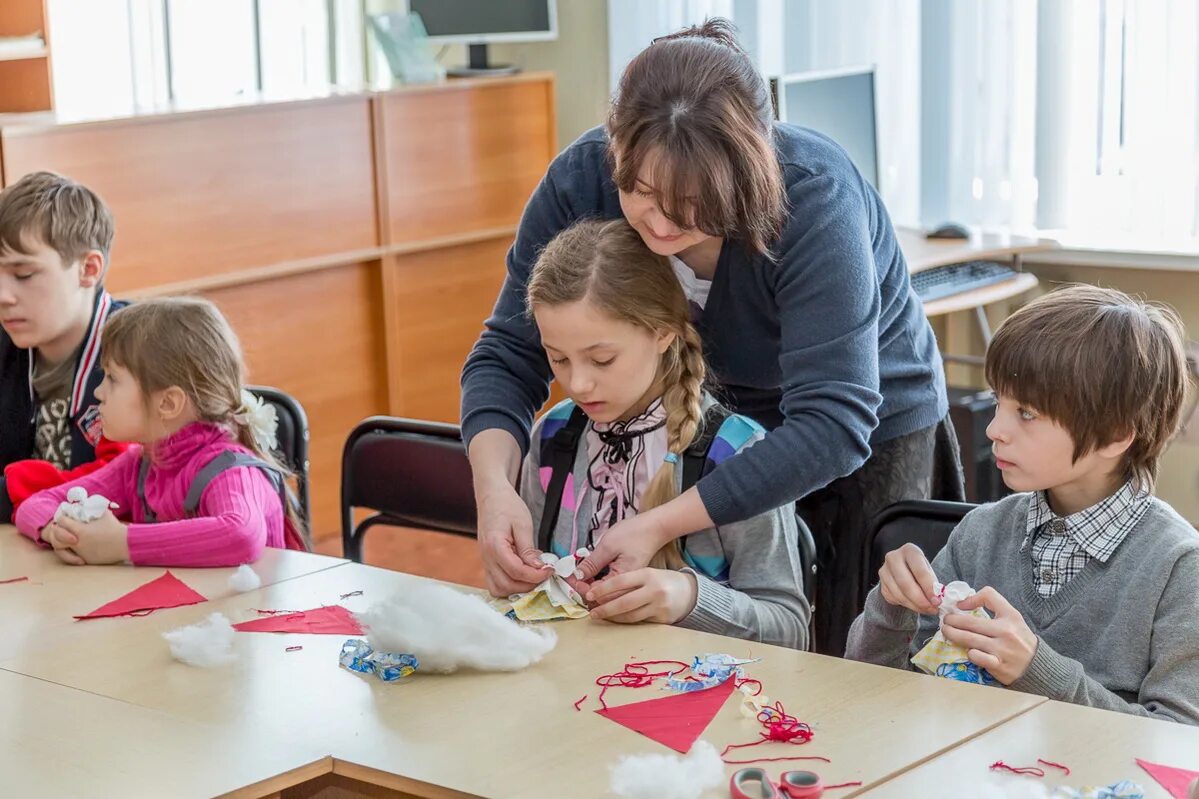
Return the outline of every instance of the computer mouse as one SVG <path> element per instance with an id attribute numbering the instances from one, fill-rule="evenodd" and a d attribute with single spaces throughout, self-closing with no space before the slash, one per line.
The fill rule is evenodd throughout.
<path id="1" fill-rule="evenodd" d="M 950 222 L 946 222 L 931 230 L 926 233 L 926 238 L 931 239 L 967 239 L 971 236 L 969 230 L 960 224 Z"/>

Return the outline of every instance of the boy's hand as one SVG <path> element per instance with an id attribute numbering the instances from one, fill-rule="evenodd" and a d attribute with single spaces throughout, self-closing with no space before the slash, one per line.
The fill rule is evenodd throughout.
<path id="1" fill-rule="evenodd" d="M 69 565 L 85 565 L 85 561 L 72 549 L 78 542 L 78 537 L 66 530 L 55 521 L 51 521 L 40 530 L 40 536 L 43 541 L 52 547 L 54 552 L 58 558 Z"/>
<path id="2" fill-rule="evenodd" d="M 907 608 L 923 615 L 936 615 L 940 599 L 935 592 L 936 575 L 921 549 L 913 543 L 908 543 L 886 554 L 884 563 L 879 572 L 881 594 L 888 603 Z"/>
<path id="3" fill-rule="evenodd" d="M 109 509 L 100 519 L 85 523 L 67 518 L 61 519 L 58 524 L 78 540 L 72 547 L 75 553 L 89 565 L 101 565 L 126 562 L 129 558 L 127 525 L 119 522 Z"/>
<path id="4" fill-rule="evenodd" d="M 1030 629 L 1019 612 L 993 588 L 987 587 L 957 604 L 965 612 L 984 606 L 995 617 L 986 619 L 965 614 L 950 614 L 942 621 L 942 633 L 948 641 L 967 649 L 969 661 L 988 670 L 1001 684 L 1010 685 L 1025 673 L 1037 649 L 1038 638 Z"/>
<path id="5" fill-rule="evenodd" d="M 597 605 L 590 610 L 592 618 L 621 623 L 632 623 L 648 621 L 666 624 L 673 624 L 685 618 L 695 607 L 698 591 L 697 579 L 692 573 L 652 568 L 642 568 L 631 572 L 615 575 L 593 584 L 590 593 Z"/>

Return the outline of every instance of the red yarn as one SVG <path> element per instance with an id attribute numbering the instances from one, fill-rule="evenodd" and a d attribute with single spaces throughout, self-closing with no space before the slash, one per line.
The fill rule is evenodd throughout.
<path id="1" fill-rule="evenodd" d="M 22 576 L 20 577 L 13 578 L 2 580 L 0 580 L 0 584 L 8 584 L 21 582 L 30 580 L 27 576 Z"/>
<path id="2" fill-rule="evenodd" d="M 777 742 L 798 745 L 806 744 L 812 739 L 813 734 L 809 725 L 786 713 L 782 703 L 777 701 L 772 705 L 765 706 L 758 714 L 757 719 L 766 731 L 759 733 L 760 740 L 739 744 L 729 744 L 721 753 L 722 760 L 730 750 L 749 747 L 771 742 Z M 727 763 L 752 762 L 764 762 L 793 759 L 792 758 L 763 758 L 747 761 L 723 761 Z"/>
<path id="3" fill-rule="evenodd" d="M 580 699 L 577 700 L 574 704 L 576 711 L 581 711 L 580 704 L 587 699 L 587 695 L 583 695 Z"/>
<path id="4" fill-rule="evenodd" d="M 759 758 L 747 760 L 727 760 L 722 758 L 722 762 L 729 764 L 747 764 L 763 762 L 795 761 L 798 760 L 819 760 L 828 763 L 832 763 L 828 758 L 820 756 L 789 756 L 787 757 L 777 757 Z"/>
<path id="5" fill-rule="evenodd" d="M 1037 762 L 1049 766 L 1062 770 L 1066 776 L 1070 775 L 1071 771 L 1068 767 L 1062 764 L 1038 758 Z"/>
<path id="6" fill-rule="evenodd" d="M 299 645 L 290 646 L 286 647 L 285 652 L 290 652 L 302 650 L 303 646 Z"/>
<path id="7" fill-rule="evenodd" d="M 828 790 L 840 788 L 861 786 L 863 782 L 859 781 L 855 781 L 853 782 L 848 782 L 839 784 L 829 785 L 824 786 L 824 790 Z"/>
<path id="8" fill-rule="evenodd" d="M 739 689 L 744 685 L 751 683 L 755 684 L 757 686 L 757 690 L 751 696 L 760 696 L 763 690 L 763 685 L 759 680 L 751 678 L 745 678 L 735 682 L 735 687 Z"/>
<path id="9" fill-rule="evenodd" d="M 1000 761 L 997 761 L 990 766 L 990 770 L 1005 770 L 1015 774 L 1035 776 L 1042 779 L 1045 775 L 1044 770 L 1038 767 L 1026 767 L 1014 768 Z"/>
<path id="10" fill-rule="evenodd" d="M 268 615 L 272 616 L 298 613 L 301 611 L 293 610 L 276 610 L 254 609 L 255 612 L 261 615 Z"/>
<path id="11" fill-rule="evenodd" d="M 596 678 L 595 684 L 601 687 L 598 698 L 603 709 L 608 709 L 603 695 L 610 686 L 639 688 L 651 685 L 654 679 L 672 676 L 690 669 L 690 665 L 674 660 L 652 660 L 646 661 L 626 663 L 619 672 L 602 675 Z M 678 665 L 679 669 L 657 672 L 650 672 L 648 666 L 661 664 L 673 664 Z"/>

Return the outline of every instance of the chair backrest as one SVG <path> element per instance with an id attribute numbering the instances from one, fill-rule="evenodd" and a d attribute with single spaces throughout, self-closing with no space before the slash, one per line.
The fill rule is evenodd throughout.
<path id="1" fill-rule="evenodd" d="M 475 535 L 477 523 L 471 470 L 457 425 L 383 416 L 365 419 L 350 433 L 343 452 L 342 467 L 343 536 L 348 537 L 353 533 L 352 508 L 369 508 L 387 515 L 389 523 L 468 535 Z"/>
<path id="2" fill-rule="evenodd" d="M 868 578 L 871 585 L 877 582 L 877 574 L 887 553 L 907 543 L 914 543 L 920 547 L 930 562 L 944 546 L 951 532 L 968 512 L 977 506 L 973 504 L 930 500 L 908 500 L 893 504 L 883 509 L 875 518 L 869 532 L 868 544 L 870 555 Z"/>
<path id="3" fill-rule="evenodd" d="M 306 415 L 300 403 L 286 393 L 273 387 L 257 386 L 247 386 L 248 390 L 275 408 L 278 421 L 276 456 L 296 475 L 298 499 L 303 520 L 306 526 L 311 525 L 311 514 L 309 488 L 309 429 Z"/>

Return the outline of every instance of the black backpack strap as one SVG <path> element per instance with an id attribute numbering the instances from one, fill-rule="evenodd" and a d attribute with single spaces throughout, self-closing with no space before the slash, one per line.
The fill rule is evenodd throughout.
<path id="1" fill-rule="evenodd" d="M 190 519 L 198 509 L 203 493 L 214 478 L 229 469 L 241 466 L 256 468 L 264 473 L 280 496 L 285 511 L 292 499 L 282 473 L 278 468 L 253 455 L 233 450 L 226 450 L 211 460 L 197 473 L 190 486 L 184 502 L 184 515 Z"/>
<path id="2" fill-rule="evenodd" d="M 143 510 L 143 519 L 144 523 L 157 523 L 157 518 L 156 514 L 147 502 L 145 495 L 145 485 L 148 472 L 150 468 L 150 463 L 149 459 L 143 455 L 139 462 L 139 467 L 136 490 Z"/>
<path id="3" fill-rule="evenodd" d="M 549 449 L 549 465 L 551 469 L 551 476 L 546 492 L 543 513 L 537 537 L 537 547 L 543 552 L 548 552 L 561 508 L 561 501 L 566 482 L 572 475 L 577 448 L 588 421 L 586 414 L 576 404 L 567 422 L 553 436 Z"/>
<path id="4" fill-rule="evenodd" d="M 711 446 L 724 421 L 733 414 L 730 410 L 717 403 L 710 406 L 705 414 L 703 423 L 695 438 L 682 455 L 682 476 L 681 491 L 684 492 L 696 484 L 701 476 Z"/>

